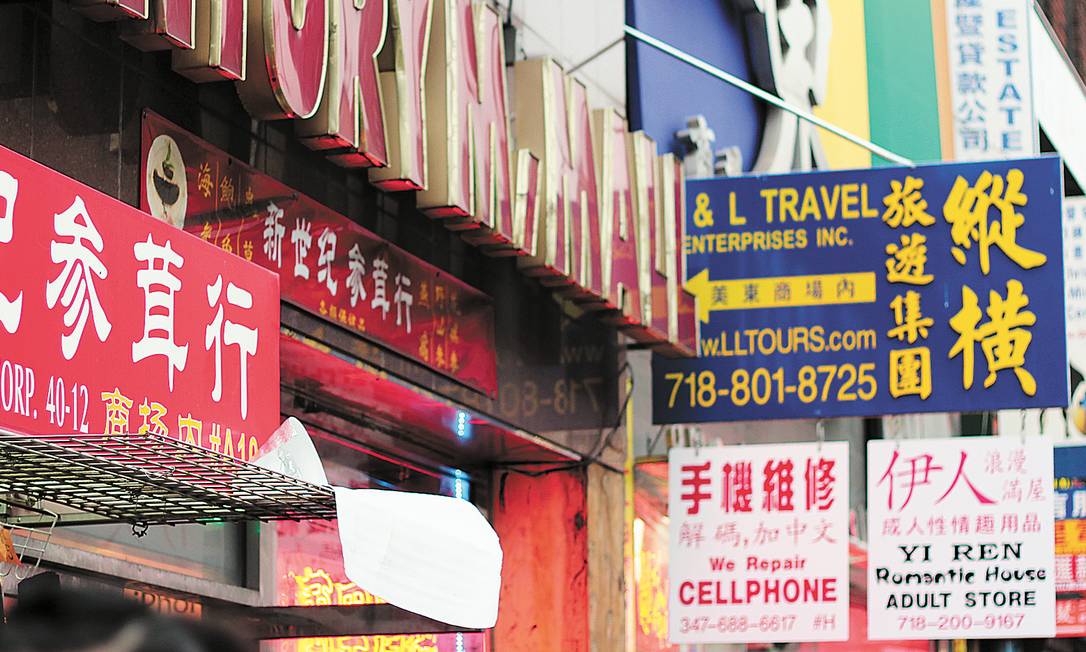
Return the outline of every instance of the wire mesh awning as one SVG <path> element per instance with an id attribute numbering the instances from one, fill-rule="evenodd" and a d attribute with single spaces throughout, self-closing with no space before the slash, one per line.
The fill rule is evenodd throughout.
<path id="1" fill-rule="evenodd" d="M 68 507 L 79 512 L 61 512 L 59 525 L 79 523 L 130 523 L 134 526 L 230 521 L 331 519 L 337 517 L 333 489 L 294 479 L 217 452 L 154 434 L 102 435 L 89 434 L 31 436 L 0 432 L 0 502 L 9 506 L 4 521 L 33 527 L 41 517 L 25 509 L 51 503 Z"/>

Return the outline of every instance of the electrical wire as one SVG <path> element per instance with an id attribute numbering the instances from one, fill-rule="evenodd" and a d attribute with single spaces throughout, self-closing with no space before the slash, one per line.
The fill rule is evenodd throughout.
<path id="1" fill-rule="evenodd" d="M 524 463 L 509 462 L 496 465 L 495 468 L 504 472 L 499 482 L 499 497 L 504 495 L 505 482 L 509 473 L 514 473 L 528 477 L 538 478 L 552 473 L 586 468 L 594 463 L 611 472 L 620 474 L 624 472 L 601 461 L 602 454 L 609 447 L 614 436 L 624 423 L 634 391 L 635 381 L 630 364 L 627 360 L 618 371 L 617 375 L 620 379 L 624 373 L 629 372 L 630 385 L 622 406 L 617 415 L 614 425 L 609 430 L 601 427 L 599 440 L 591 453 L 574 462 L 568 463 L 555 463 L 551 468 L 537 469 L 525 469 L 524 466 L 536 466 L 547 463 L 528 462 Z"/>

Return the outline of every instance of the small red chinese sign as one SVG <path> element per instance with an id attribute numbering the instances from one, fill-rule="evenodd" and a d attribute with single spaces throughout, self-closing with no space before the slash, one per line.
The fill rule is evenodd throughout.
<path id="1" fill-rule="evenodd" d="M 223 249 L 278 273 L 283 300 L 410 358 L 492 397 L 497 389 L 493 302 L 489 297 L 452 276 L 394 246 L 341 215 L 206 143 L 149 111 L 143 119 L 143 175 L 141 207 Z"/>
<path id="2" fill-rule="evenodd" d="M 1055 533 L 1055 572 L 1057 637 L 1077 637 L 1086 636 L 1086 446 L 1059 446 L 1054 449 Z"/>
<path id="3" fill-rule="evenodd" d="M 848 444 L 838 442 L 702 448 L 672 448 L 669 454 L 669 638 L 672 643 L 743 643 L 847 640 L 849 635 L 848 484 Z"/>
<path id="4" fill-rule="evenodd" d="M 150 433 L 179 438 L 243 460 L 251 459 L 279 422 L 278 280 L 269 273 L 33 161 L 0 146 L 0 263 L 9 272 L 0 283 L 0 426 L 25 433 Z"/>
<path id="5" fill-rule="evenodd" d="M 1029 638 L 1054 636 L 1056 627 L 1053 530 L 1053 455 L 1051 443 L 1036 437 L 1027 444 L 1019 438 L 964 437 L 897 441 L 879 440 L 868 443 L 868 510 L 869 514 L 868 589 L 869 639 Z"/>

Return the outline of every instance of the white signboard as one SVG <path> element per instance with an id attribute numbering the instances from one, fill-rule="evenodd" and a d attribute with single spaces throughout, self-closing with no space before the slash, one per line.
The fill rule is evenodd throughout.
<path id="1" fill-rule="evenodd" d="M 1086 376 L 1086 197 L 1064 197 L 1064 258 L 1066 293 L 1066 316 L 1068 344 L 1068 353 L 1071 365 Z"/>
<path id="2" fill-rule="evenodd" d="M 946 2 L 949 80 L 954 124 L 954 158 L 958 160 L 974 160 L 1031 155 L 1037 152 L 1037 129 L 1033 112 L 1029 38 L 1030 0 L 952 0 Z"/>
<path id="3" fill-rule="evenodd" d="M 962 437 L 958 438 L 898 441 L 878 440 L 868 442 L 868 635 L 870 639 L 1026 638 L 1055 636 L 1053 452 L 1048 440 L 999 437 Z"/>
<path id="4" fill-rule="evenodd" d="M 848 640 L 849 631 L 848 502 L 848 443 L 835 442 L 701 448 L 672 448 L 669 454 L 669 636 L 672 643 L 734 643 Z"/>

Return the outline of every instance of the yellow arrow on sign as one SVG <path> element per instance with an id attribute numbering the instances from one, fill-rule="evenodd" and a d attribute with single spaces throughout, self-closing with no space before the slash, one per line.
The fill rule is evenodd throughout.
<path id="1" fill-rule="evenodd" d="M 717 280 L 710 280 L 708 269 L 704 269 L 689 279 L 684 287 L 697 298 L 697 316 L 700 322 L 708 322 L 711 311 L 730 310 L 872 303 L 876 301 L 876 274 L 872 272 L 847 273 Z"/>

